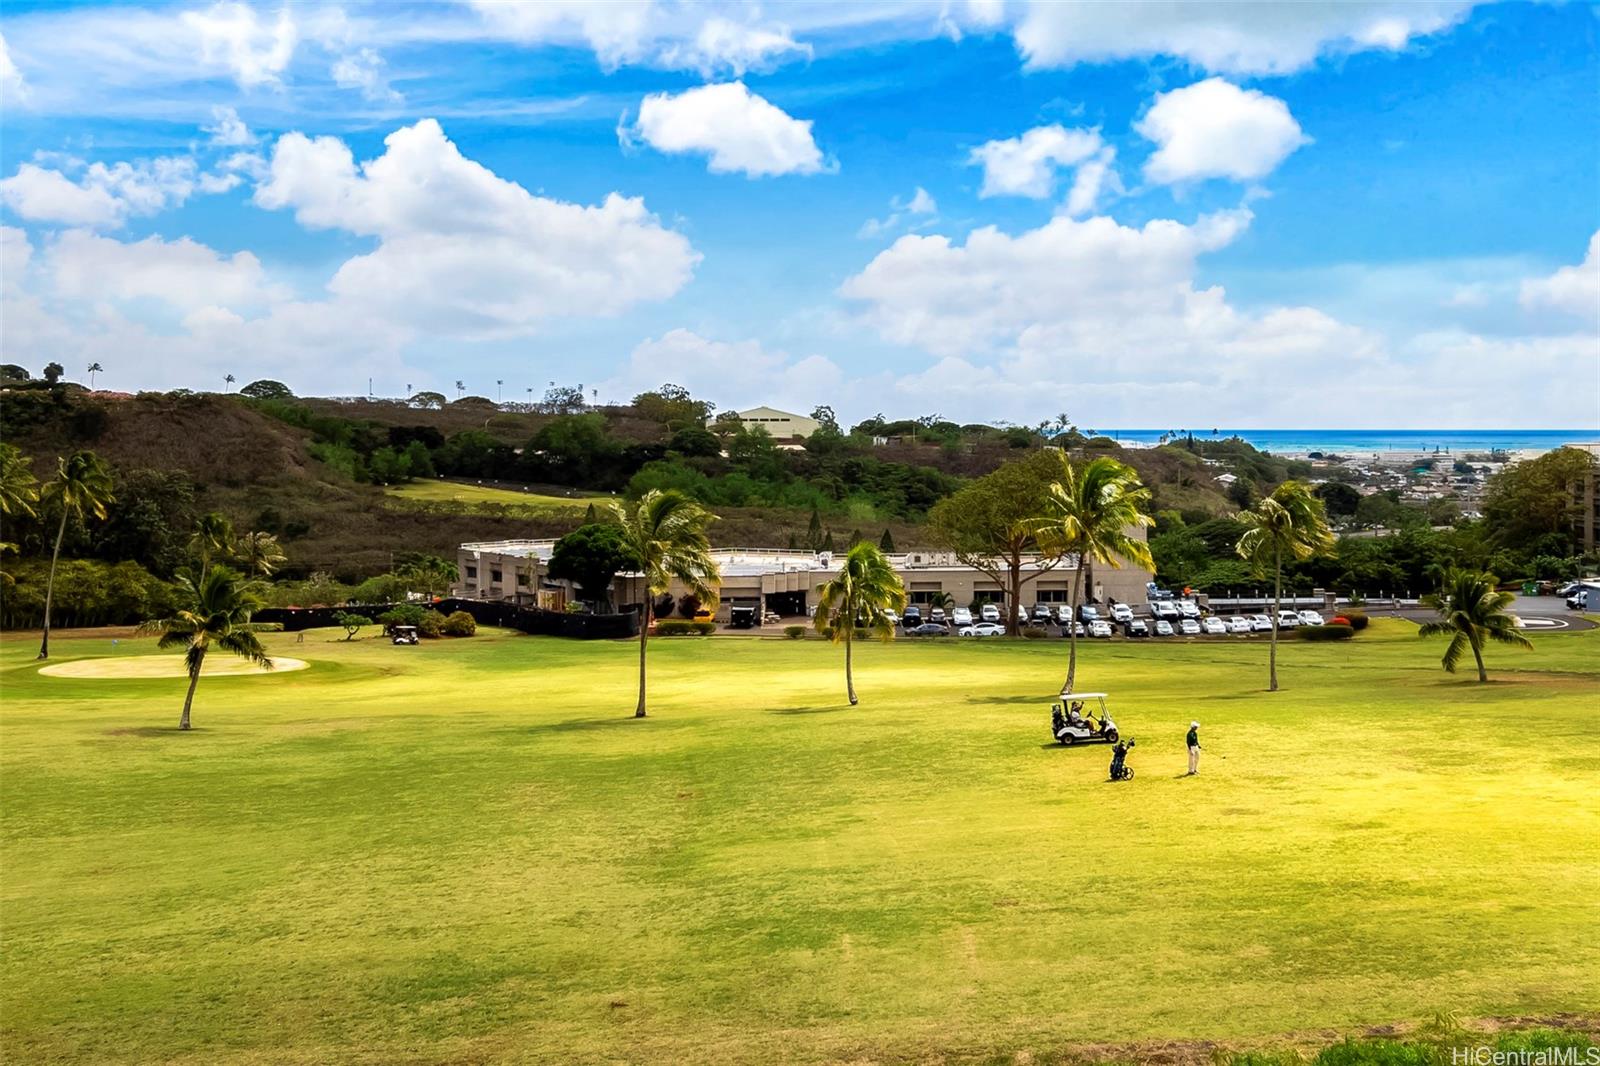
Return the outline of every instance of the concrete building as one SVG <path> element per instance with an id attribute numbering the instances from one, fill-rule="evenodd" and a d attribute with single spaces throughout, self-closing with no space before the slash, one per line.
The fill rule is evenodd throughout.
<path id="1" fill-rule="evenodd" d="M 821 423 L 810 417 L 763 406 L 736 412 L 747 430 L 763 429 L 776 440 L 804 439 L 809 437 L 821 427 Z"/>
<path id="2" fill-rule="evenodd" d="M 1591 461 L 1585 475 L 1572 486 L 1573 498 L 1576 509 L 1574 520 L 1576 534 L 1584 553 L 1595 552 L 1597 545 L 1597 531 L 1600 527 L 1600 493 L 1597 489 L 1597 484 L 1600 480 L 1600 442 L 1570 443 L 1567 447 L 1586 452 L 1590 457 Z"/>
<path id="3" fill-rule="evenodd" d="M 716 617 L 725 622 L 733 606 L 750 606 L 785 617 L 807 616 L 815 604 L 817 587 L 831 577 L 838 567 L 833 555 L 800 550 L 756 548 L 720 548 L 713 552 L 722 573 Z M 465 598 L 551 603 L 570 594 L 564 584 L 547 577 L 554 540 L 518 540 L 463 544 L 458 552 L 458 582 L 452 592 Z M 985 602 L 1004 603 L 1006 589 L 983 572 L 961 563 L 949 552 L 915 551 L 889 554 L 890 561 L 905 584 L 910 603 L 926 604 L 947 595 L 956 607 Z M 1071 556 L 1057 565 L 1037 558 L 1024 561 L 1022 604 L 1067 602 L 1077 563 Z M 1120 569 L 1102 565 L 1093 567 L 1093 600 L 1144 603 L 1151 573 L 1126 564 Z M 622 574 L 613 581 L 612 599 L 620 609 L 641 605 L 645 595 L 640 574 Z M 687 591 L 675 586 L 671 591 L 676 598 Z"/>

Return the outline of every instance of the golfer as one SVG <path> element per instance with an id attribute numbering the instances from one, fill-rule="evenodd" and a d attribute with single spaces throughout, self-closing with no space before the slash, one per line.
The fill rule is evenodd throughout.
<path id="1" fill-rule="evenodd" d="M 1186 740 L 1189 756 L 1188 776 L 1197 775 L 1201 748 L 1198 736 L 1198 730 L 1200 725 L 1199 721 L 1191 721 Z"/>

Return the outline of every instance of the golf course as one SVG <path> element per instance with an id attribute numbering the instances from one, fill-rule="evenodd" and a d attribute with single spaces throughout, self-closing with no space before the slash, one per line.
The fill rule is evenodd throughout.
<path id="1" fill-rule="evenodd" d="M 1491 646 L 1488 684 L 1440 670 L 1441 641 L 1419 641 L 1412 622 L 1379 618 L 1351 643 L 1283 642 L 1279 693 L 1265 693 L 1267 648 L 1261 640 L 1081 643 L 1077 687 L 1107 691 L 1137 778 L 1107 783 L 1108 748 L 1051 744 L 1048 710 L 1067 666 L 1063 640 L 856 643 L 857 709 L 845 704 L 841 649 L 815 639 L 685 638 L 650 641 L 650 718 L 634 720 L 637 643 L 564 641 L 496 630 L 404 648 L 331 630 L 263 636 L 268 653 L 307 668 L 208 674 L 198 684 L 192 732 L 178 732 L 182 672 L 116 665 L 43 677 L 24 633 L 0 643 L 5 943 L 0 1028 L 11 1061 L 226 1063 L 1057 1061 L 1074 1055 L 1131 1060 L 1176 1038 L 1262 1049 L 1452 1014 L 1475 1019 L 1593 1018 L 1600 1001 L 1600 630 L 1536 635 L 1532 651 Z M 158 654 L 151 638 L 55 635 L 51 664 Z M 1184 778 L 1189 720 L 1201 721 L 1201 774 Z"/>

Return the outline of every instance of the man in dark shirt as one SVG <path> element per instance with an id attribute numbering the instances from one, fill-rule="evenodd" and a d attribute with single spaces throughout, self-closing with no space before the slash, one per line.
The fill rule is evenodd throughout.
<path id="1" fill-rule="evenodd" d="M 1201 748 L 1198 737 L 1198 730 L 1200 723 L 1192 720 L 1186 738 L 1189 756 L 1188 776 L 1197 775 Z"/>

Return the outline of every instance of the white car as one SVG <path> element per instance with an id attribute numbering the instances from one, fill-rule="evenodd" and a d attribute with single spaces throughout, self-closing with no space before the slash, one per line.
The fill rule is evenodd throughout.
<path id="1" fill-rule="evenodd" d="M 1301 610 L 1298 614 L 1300 624 L 1307 626 L 1320 626 L 1325 624 L 1325 621 L 1320 614 L 1311 610 Z"/>
<path id="2" fill-rule="evenodd" d="M 885 608 L 882 612 L 883 618 L 892 626 L 898 625 L 900 619 L 898 613 L 893 608 Z"/>
<path id="3" fill-rule="evenodd" d="M 1125 624 L 1133 620 L 1133 611 L 1127 604 L 1119 603 L 1112 607 L 1110 612 L 1112 620 L 1120 624 Z"/>
<path id="4" fill-rule="evenodd" d="M 1183 618 L 1180 623 L 1180 630 L 1183 635 L 1188 636 L 1200 635 L 1201 631 L 1200 623 L 1196 619 L 1190 618 Z"/>
<path id="5" fill-rule="evenodd" d="M 1269 632 L 1273 629 L 1271 618 L 1266 614 L 1256 614 L 1249 617 L 1251 628 L 1253 632 Z"/>
<path id="6" fill-rule="evenodd" d="M 1186 600 L 1178 603 L 1178 610 L 1181 616 L 1186 619 L 1193 619 L 1198 620 L 1200 617 L 1200 610 L 1198 605 L 1194 601 Z"/>
<path id="7" fill-rule="evenodd" d="M 1000 637 L 1005 635 L 1005 630 L 1003 626 L 994 622 L 978 622 L 978 623 L 966 626 L 958 630 L 958 635 L 962 637 L 983 638 L 988 637 Z"/>
<path id="8" fill-rule="evenodd" d="M 1016 616 L 1017 620 L 1020 625 L 1026 625 L 1030 619 L 1026 608 L 1019 604 L 1016 608 Z"/>
<path id="9" fill-rule="evenodd" d="M 1150 601 L 1149 607 L 1153 616 L 1159 619 L 1173 620 L 1179 618 L 1179 612 L 1175 603 L 1169 600 Z"/>
<path id="10" fill-rule="evenodd" d="M 942 607 L 935 607 L 930 610 L 929 621 L 933 624 L 946 624 L 946 613 Z"/>
<path id="11" fill-rule="evenodd" d="M 1097 619 L 1089 624 L 1088 631 L 1088 636 L 1096 638 L 1110 638 L 1112 635 L 1112 629 L 1110 623 L 1105 620 Z"/>
<path id="12" fill-rule="evenodd" d="M 1299 616 L 1296 611 L 1288 609 L 1278 611 L 1278 627 L 1280 630 L 1285 629 L 1292 629 L 1301 624 Z"/>
<path id="13" fill-rule="evenodd" d="M 984 622 L 998 623 L 1001 619 L 1001 615 L 998 607 L 995 603 L 983 603 L 980 608 L 980 618 Z"/>
<path id="14" fill-rule="evenodd" d="M 1205 633 L 1209 635 L 1225 635 L 1228 631 L 1226 623 L 1220 618 L 1215 616 L 1209 616 L 1202 620 L 1202 628 Z"/>
<path id="15" fill-rule="evenodd" d="M 1056 619 L 1057 623 L 1064 626 L 1070 624 L 1072 620 L 1071 613 L 1071 607 L 1067 604 L 1060 604 L 1056 609 Z"/>
<path id="16" fill-rule="evenodd" d="M 1174 629 L 1172 623 L 1164 618 L 1156 619 L 1154 626 L 1154 635 L 1164 637 L 1169 637 L 1174 635 Z"/>
<path id="17" fill-rule="evenodd" d="M 952 610 L 951 615 L 951 619 L 954 624 L 959 627 L 969 626 L 973 624 L 973 620 L 971 610 L 965 607 L 957 607 Z"/>
<path id="18" fill-rule="evenodd" d="M 1227 628 L 1229 633 L 1234 634 L 1248 634 L 1252 632 L 1252 624 L 1249 618 L 1242 616 L 1235 616 L 1227 620 Z"/>

